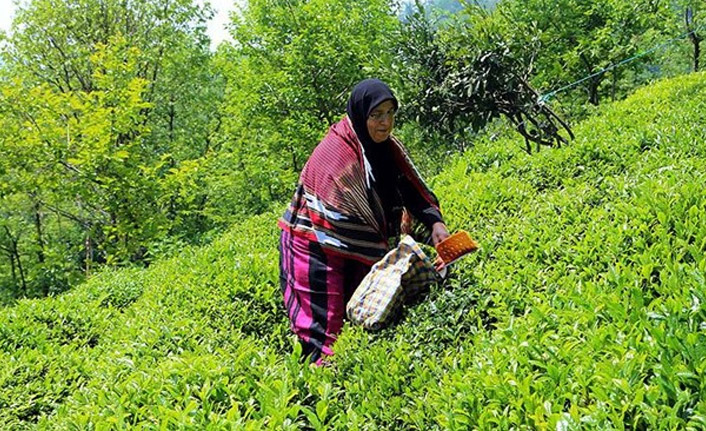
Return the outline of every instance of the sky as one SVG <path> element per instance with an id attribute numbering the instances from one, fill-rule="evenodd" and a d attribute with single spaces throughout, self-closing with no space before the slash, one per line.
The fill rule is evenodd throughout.
<path id="1" fill-rule="evenodd" d="M 209 0 L 215 12 L 214 18 L 209 22 L 207 32 L 211 40 L 211 48 L 215 50 L 218 44 L 224 40 L 230 40 L 228 33 L 224 26 L 229 22 L 228 13 L 235 9 L 234 3 L 243 0 Z M 15 7 L 13 0 L 0 0 L 0 30 L 9 31 L 14 13 Z M 204 0 L 197 0 L 202 4 Z"/>
<path id="2" fill-rule="evenodd" d="M 10 26 L 15 7 L 12 0 L 0 0 L 0 30 L 9 31 Z"/>
<path id="3" fill-rule="evenodd" d="M 210 4 L 215 11 L 215 15 L 208 25 L 207 33 L 211 40 L 211 48 L 215 50 L 218 44 L 224 40 L 232 40 L 224 26 L 229 22 L 229 12 L 235 9 L 235 3 L 239 0 L 210 0 Z M 1 1 L 10 1 L 8 0 L 0 0 Z"/>

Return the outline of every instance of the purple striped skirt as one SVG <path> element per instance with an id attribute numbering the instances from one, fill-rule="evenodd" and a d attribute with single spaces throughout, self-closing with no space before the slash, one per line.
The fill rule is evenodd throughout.
<path id="1" fill-rule="evenodd" d="M 359 284 L 371 268 L 360 262 L 327 253 L 322 248 L 319 243 L 282 231 L 280 239 L 280 284 L 284 298 L 284 302 L 291 324 L 291 328 L 298 337 L 303 347 L 303 355 L 309 357 L 312 362 L 319 363 L 323 355 L 333 355 L 332 346 L 343 325 L 346 304 Z"/>

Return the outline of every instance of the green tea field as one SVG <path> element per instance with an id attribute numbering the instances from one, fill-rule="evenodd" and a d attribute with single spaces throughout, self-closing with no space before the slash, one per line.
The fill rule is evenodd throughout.
<path id="1" fill-rule="evenodd" d="M 338 341 L 332 366 L 317 368 L 300 364 L 297 344 L 290 332 L 279 289 L 276 212 L 250 218 L 207 247 L 186 249 L 143 270 L 129 269 L 104 272 L 64 294 L 44 299 L 24 300 L 0 309 L 0 430 L 421 430 L 706 430 L 706 74 L 699 73 L 656 83 L 619 102 L 602 106 L 600 113 L 575 126 L 576 139 L 567 146 L 527 155 L 517 134 L 479 142 L 429 182 L 440 200 L 450 230 L 466 229 L 482 246 L 478 252 L 456 263 L 447 281 L 433 287 L 425 301 L 406 310 L 400 322 L 375 334 L 347 324 Z"/>

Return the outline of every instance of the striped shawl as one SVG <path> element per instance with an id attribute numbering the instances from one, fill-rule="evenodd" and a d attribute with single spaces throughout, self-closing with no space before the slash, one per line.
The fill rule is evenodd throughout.
<path id="1" fill-rule="evenodd" d="M 292 201 L 278 223 L 281 229 L 319 243 L 327 252 L 354 259 L 371 266 L 388 252 L 388 240 L 399 232 L 387 232 L 385 216 L 379 197 L 372 186 L 372 173 L 361 144 L 356 135 L 348 118 L 344 118 L 332 126 L 327 134 L 315 149 L 304 167 Z M 402 144 L 392 136 L 387 142 L 393 151 L 394 159 L 401 172 L 429 204 L 438 210 L 438 201 L 419 175 Z M 403 225 L 409 226 L 410 212 L 404 211 Z"/>

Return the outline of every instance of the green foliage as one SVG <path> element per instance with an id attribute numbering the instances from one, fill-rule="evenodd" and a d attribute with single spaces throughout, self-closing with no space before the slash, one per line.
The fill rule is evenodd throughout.
<path id="1" fill-rule="evenodd" d="M 685 41 L 681 43 L 681 55 L 675 56 L 677 58 L 666 58 L 661 62 L 666 66 L 672 68 L 676 68 L 678 72 L 689 71 L 697 71 L 702 70 L 703 64 L 701 60 L 702 43 L 706 32 L 706 9 L 702 2 L 690 0 L 681 0 L 672 2 L 671 15 L 672 19 L 668 20 L 665 26 L 670 33 L 679 34 L 687 33 Z"/>
<path id="2" fill-rule="evenodd" d="M 648 87 L 578 126 L 574 145 L 528 157 L 514 137 L 482 141 L 432 180 L 451 229 L 468 229 L 481 245 L 479 252 L 457 263 L 445 284 L 434 287 L 425 301 L 407 310 L 399 324 L 373 335 L 357 327 L 344 327 L 330 368 L 314 368 L 298 363 L 299 349 L 290 334 L 279 291 L 276 220 L 279 210 L 250 218 L 207 247 L 184 249 L 178 257 L 157 262 L 148 269 L 105 272 L 60 297 L 23 301 L 0 310 L 0 427 L 11 429 L 292 429 L 371 430 L 394 429 L 701 429 L 706 419 L 706 341 L 703 330 L 706 319 L 706 233 L 702 221 L 706 212 L 706 193 L 700 183 L 706 165 L 705 130 L 692 125 L 705 122 L 706 75 L 696 74 Z"/>
<path id="3" fill-rule="evenodd" d="M 32 0 L 18 8 L 14 22 L 14 30 L 5 55 L 6 65 L 14 75 L 34 84 L 45 84 L 62 92 L 79 91 L 91 92 L 97 85 L 96 69 L 100 64 L 90 60 L 100 46 L 108 44 L 114 37 L 121 36 L 128 47 L 138 49 L 134 74 L 147 82 L 149 90 L 144 96 L 146 101 L 152 104 L 152 109 L 142 112 L 144 122 L 151 128 L 150 143 L 164 152 L 178 153 L 177 160 L 201 155 L 207 146 L 215 105 L 214 94 L 219 88 L 213 85 L 209 64 L 208 40 L 205 34 L 205 23 L 212 13 L 209 8 L 196 5 L 192 0 L 168 0 L 163 2 L 110 0 L 74 0 L 63 2 L 51 0 Z M 181 144 L 176 152 L 173 143 Z"/>
<path id="4" fill-rule="evenodd" d="M 142 121 L 141 112 L 152 105 L 143 100 L 148 82 L 134 75 L 137 68 L 136 50 L 125 45 L 124 40 L 117 38 L 108 45 L 99 46 L 90 61 L 99 66 L 93 76 L 95 88 L 90 92 L 59 92 L 47 86 L 25 87 L 18 80 L 16 86 L 4 88 L 3 109 L 8 115 L 3 117 L 4 146 L 8 156 L 3 160 L 6 181 L 3 192 L 9 200 L 7 211 L 18 220 L 5 219 L 7 237 L 12 234 L 10 226 L 15 228 L 15 235 L 21 235 L 21 218 L 28 218 L 21 205 L 13 204 L 13 200 L 22 199 L 30 215 L 35 216 L 34 236 L 39 264 L 56 261 L 48 258 L 45 247 L 56 248 L 54 236 L 62 223 L 85 233 L 87 249 L 94 244 L 98 257 L 86 256 L 86 269 L 92 260 L 122 261 L 128 259 L 144 241 L 164 229 L 165 219 L 154 216 L 154 208 L 149 205 L 157 192 L 154 177 L 145 175 L 144 165 L 153 157 L 149 148 L 143 145 L 143 139 L 148 130 Z M 42 154 L 37 154 L 36 147 L 44 147 Z M 64 237 L 70 242 L 77 239 Z"/>
<path id="5" fill-rule="evenodd" d="M 522 54 L 537 69 L 533 82 L 544 91 L 565 85 L 590 76 L 580 87 L 586 94 L 581 98 L 596 106 L 608 94 L 614 99 L 622 90 L 619 85 L 623 78 L 643 69 L 650 64 L 651 58 L 647 57 L 606 73 L 598 73 L 603 69 L 651 48 L 658 43 L 660 38 L 654 38 L 655 32 L 663 38 L 664 23 L 670 18 L 668 13 L 669 1 L 642 0 L 631 2 L 615 0 L 588 1 L 572 0 L 561 0 L 550 2 L 543 0 L 518 1 L 508 0 L 498 4 L 497 14 L 505 23 L 505 37 L 515 46 L 524 46 Z"/>
<path id="6" fill-rule="evenodd" d="M 532 70 L 503 38 L 502 26 L 496 16 L 478 7 L 468 6 L 464 15 L 438 26 L 425 10 L 421 3 L 417 3 L 417 11 L 408 17 L 397 37 L 396 78 L 411 102 L 402 108 L 406 116 L 412 118 L 431 134 L 438 133 L 447 146 L 463 150 L 468 144 L 468 132 L 479 133 L 493 120 L 502 116 L 510 122 L 525 139 L 527 152 L 532 153 L 531 140 L 539 151 L 540 145 L 559 146 L 572 136 L 569 128 L 546 104 L 538 103 L 539 95 L 529 83 Z M 569 136 L 562 136 L 560 130 Z"/>
<path id="7" fill-rule="evenodd" d="M 0 231 L 0 289 L 12 296 L 45 295 L 64 291 L 98 264 L 118 265 L 149 260 L 153 244 L 168 236 L 192 239 L 213 227 L 202 210 L 206 199 L 191 178 L 198 159 L 210 151 L 212 134 L 220 126 L 217 111 L 222 83 L 212 72 L 204 23 L 211 13 L 209 8 L 194 5 L 191 0 L 172 0 L 164 2 L 101 1 L 77 0 L 66 2 L 33 0 L 18 7 L 12 36 L 7 39 L 0 70 L 0 144 L 3 155 L 0 165 L 0 211 L 4 215 Z"/>

